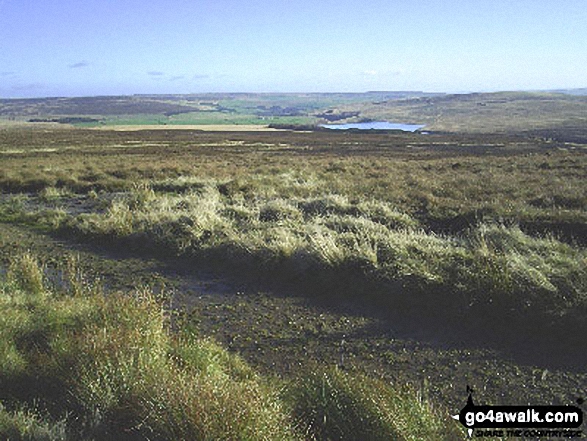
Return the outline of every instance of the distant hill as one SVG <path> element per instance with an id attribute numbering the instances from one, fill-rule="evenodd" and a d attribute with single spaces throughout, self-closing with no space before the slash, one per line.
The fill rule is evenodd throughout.
<path id="1" fill-rule="evenodd" d="M 67 124 L 102 125 L 146 125 L 153 124 L 176 125 L 201 124 L 276 124 L 311 125 L 319 123 L 324 112 L 346 105 L 426 97 L 439 95 L 416 91 L 374 91 L 363 93 L 221 93 L 174 95 L 146 95 L 79 97 L 68 98 L 62 97 L 27 99 L 0 99 L 0 119 L 16 120 L 23 122 L 55 122 Z"/>
<path id="2" fill-rule="evenodd" d="M 587 94 L 587 88 L 579 88 L 577 89 L 561 89 L 551 90 L 550 92 L 554 93 L 558 93 L 571 95 L 582 96 L 586 96 Z"/>
<path id="3" fill-rule="evenodd" d="M 0 116 L 42 116 L 65 115 L 119 115 L 181 113 L 194 111 L 193 107 L 168 102 L 164 99 L 158 99 L 129 96 L 111 96 L 109 97 L 92 97 L 58 98 L 16 99 L 6 99 L 0 100 Z"/>
<path id="4" fill-rule="evenodd" d="M 498 93 L 485 93 L 457 94 L 401 100 L 395 100 L 343 107 L 342 111 L 354 110 L 359 112 L 360 117 L 375 120 L 381 120 L 405 123 L 426 124 L 425 130 L 453 132 L 488 133 L 524 132 L 546 130 L 571 130 L 576 133 L 583 132 L 587 134 L 587 95 L 540 92 L 500 92 Z"/>

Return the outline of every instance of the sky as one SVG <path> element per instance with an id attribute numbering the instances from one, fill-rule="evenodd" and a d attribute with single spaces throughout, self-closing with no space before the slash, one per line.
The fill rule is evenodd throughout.
<path id="1" fill-rule="evenodd" d="M 587 2 L 581 0 L 151 0 L 0 0 L 0 97 L 86 96 L 149 93 L 258 92 L 362 92 L 376 90 L 410 90 L 448 93 L 508 90 L 536 90 L 587 87 Z"/>

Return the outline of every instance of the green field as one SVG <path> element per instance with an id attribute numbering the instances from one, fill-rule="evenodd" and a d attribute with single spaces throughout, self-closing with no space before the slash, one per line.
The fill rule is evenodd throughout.
<path id="1" fill-rule="evenodd" d="M 136 97 L 54 101 L 3 100 L 0 105 L 5 124 L 0 127 L 0 298 L 5 312 L 0 320 L 0 434 L 18 439 L 260 439 L 461 439 L 464 435 L 449 417 L 465 405 L 467 384 L 476 389 L 476 402 L 491 404 L 573 404 L 587 386 L 585 334 L 587 330 L 587 149 L 580 96 L 525 94 L 409 97 L 382 92 L 370 95 L 233 95 Z M 306 127 L 324 120 L 317 115 L 360 112 L 354 117 L 421 123 L 426 99 L 433 119 L 442 105 L 445 118 L 433 133 L 311 131 Z M 281 124 L 304 125 L 306 130 L 266 132 L 208 132 L 189 130 L 108 131 L 109 125 L 182 124 L 257 124 L 264 117 Z M 95 117 L 105 130 L 20 120 L 68 117 Z M 524 107 L 528 115 L 507 123 L 513 110 Z"/>

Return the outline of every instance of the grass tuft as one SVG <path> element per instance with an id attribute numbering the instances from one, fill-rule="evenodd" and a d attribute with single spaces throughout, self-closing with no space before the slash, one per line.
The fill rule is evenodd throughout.
<path id="1" fill-rule="evenodd" d="M 291 405 L 298 424 L 312 439 L 321 440 L 387 440 L 462 439 L 463 433 L 451 419 L 442 419 L 428 402 L 418 400 L 416 394 L 403 390 L 399 390 L 381 380 L 377 380 L 356 374 L 349 374 L 335 368 L 314 370 L 290 386 L 285 393 Z"/>
<path id="2" fill-rule="evenodd" d="M 0 321 L 0 435 L 7 439 L 54 440 L 71 439 L 191 439 L 302 440 L 309 434 L 315 439 L 410 439 L 433 434 L 457 433 L 414 394 L 399 394 L 385 383 L 333 370 L 313 373 L 292 382 L 285 390 L 279 380 L 269 380 L 256 373 L 241 359 L 210 340 L 201 338 L 186 329 L 171 333 L 166 312 L 148 290 L 140 290 L 131 294 L 113 293 L 106 295 L 81 283 L 67 283 L 58 290 L 51 290 L 43 279 L 43 272 L 33 256 L 27 254 L 16 258 L 6 279 L 0 280 L 0 300 L 3 310 Z M 64 265 L 77 275 L 75 261 Z"/>

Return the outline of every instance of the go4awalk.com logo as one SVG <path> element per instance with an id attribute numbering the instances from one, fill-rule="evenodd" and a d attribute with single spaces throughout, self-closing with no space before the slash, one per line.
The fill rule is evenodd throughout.
<path id="1" fill-rule="evenodd" d="M 474 404 L 472 396 L 473 390 L 467 387 L 468 395 L 467 403 L 460 413 L 451 417 L 460 422 L 467 430 L 470 437 L 515 437 L 566 438 L 583 439 L 583 431 L 579 429 L 583 422 L 583 411 L 578 407 L 573 405 L 565 406 L 490 406 L 486 405 L 480 406 Z M 584 400 L 578 400 L 580 404 Z"/>

